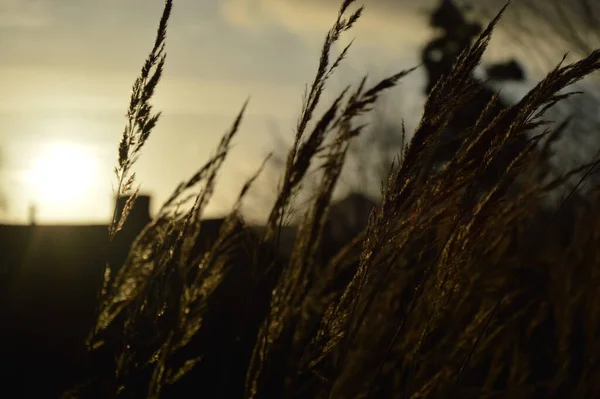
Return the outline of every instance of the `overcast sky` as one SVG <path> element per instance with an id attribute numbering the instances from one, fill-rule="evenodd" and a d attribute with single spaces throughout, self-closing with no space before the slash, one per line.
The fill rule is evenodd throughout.
<path id="1" fill-rule="evenodd" d="M 104 223 L 111 211 L 111 184 L 117 144 L 124 125 L 124 115 L 131 86 L 151 46 L 163 5 L 163 0 L 0 0 L 0 88 L 0 146 L 4 186 L 11 207 L 3 219 L 12 222 L 25 222 L 29 203 L 36 202 L 40 221 L 55 222 L 90 221 Z M 340 0 L 176 0 L 167 39 L 167 66 L 154 103 L 164 114 L 137 166 L 142 191 L 152 194 L 155 209 L 180 180 L 186 178 L 205 161 L 247 97 L 251 96 L 249 109 L 224 175 L 227 184 L 221 184 L 213 211 L 218 212 L 228 205 L 227 200 L 271 148 L 273 125 L 280 134 L 290 136 L 300 105 L 304 84 L 312 79 L 324 34 L 334 20 Z M 367 0 L 365 16 L 345 39 L 357 38 L 347 63 L 329 87 L 334 95 L 342 83 L 352 83 L 367 71 L 375 77 L 417 65 L 420 46 L 431 36 L 425 20 L 427 12 L 437 1 Z M 93 182 L 87 186 L 85 199 L 76 203 L 48 202 L 33 190 L 27 176 L 51 148 L 66 143 L 81 149 L 86 156 L 94 159 Z M 422 75 L 417 73 L 396 90 L 406 96 L 419 95 Z M 501 33 L 492 52 L 497 58 L 509 57 L 513 51 L 503 43 Z M 409 122 L 416 121 L 419 112 L 407 109 Z"/>

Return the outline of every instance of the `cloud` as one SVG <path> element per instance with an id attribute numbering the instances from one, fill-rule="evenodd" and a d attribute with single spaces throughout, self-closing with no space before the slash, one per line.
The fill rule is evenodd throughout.
<path id="1" fill-rule="evenodd" d="M 320 38 L 331 26 L 341 3 L 337 0 L 228 0 L 222 2 L 221 12 L 223 17 L 232 24 L 248 28 L 261 29 L 277 26 L 281 26 L 306 37 Z M 424 17 L 429 8 L 434 5 L 433 0 L 426 0 L 419 2 L 388 0 L 373 0 L 366 5 L 364 14 L 353 32 L 353 36 L 363 39 L 368 45 L 382 47 L 397 47 L 399 43 L 406 45 L 415 45 L 423 42 L 430 34 Z"/>
<path id="2" fill-rule="evenodd" d="M 342 41 L 356 38 L 355 45 L 351 53 L 358 53 L 358 58 L 369 59 L 364 49 L 368 49 L 370 55 L 376 54 L 377 59 L 418 58 L 420 49 L 435 34 L 428 25 L 429 13 L 439 5 L 439 0 L 372 0 L 355 2 L 355 4 L 365 4 L 365 11 L 363 16 L 350 33 L 344 36 Z M 221 3 L 221 16 L 231 24 L 251 30 L 269 30 L 275 27 L 284 28 L 316 46 L 321 44 L 324 34 L 331 26 L 336 16 L 341 0 L 226 0 Z M 493 39 L 485 57 L 487 61 L 500 60 L 516 57 L 527 63 L 532 63 L 527 67 L 535 67 L 534 63 L 515 38 L 512 19 L 521 9 L 513 5 L 496 29 Z M 489 20 L 504 4 L 504 0 L 481 0 L 472 4 L 487 11 L 484 15 L 476 13 L 477 19 L 484 23 Z M 542 3 L 535 0 L 530 3 Z M 534 18 L 531 23 L 538 23 Z"/>
<path id="3" fill-rule="evenodd" d="M 0 110 L 13 113 L 34 112 L 75 112 L 106 111 L 122 113 L 126 109 L 132 78 L 129 73 L 99 73 L 91 74 L 87 71 L 75 68 L 65 69 L 42 67 L 0 67 L 0 84 L 4 89 L 5 94 L 0 101 Z M 156 107 L 167 114 L 179 115 L 184 114 L 198 115 L 207 114 L 233 116 L 248 96 L 252 98 L 247 114 L 265 116 L 275 114 L 281 117 L 291 117 L 300 106 L 302 86 L 292 84 L 256 82 L 248 80 L 209 79 L 171 76 L 167 75 L 160 84 L 153 102 Z"/>
<path id="4" fill-rule="evenodd" d="M 49 25 L 53 19 L 48 2 L 41 0 L 0 0 L 0 27 L 6 28 L 29 29 L 38 29 Z"/>

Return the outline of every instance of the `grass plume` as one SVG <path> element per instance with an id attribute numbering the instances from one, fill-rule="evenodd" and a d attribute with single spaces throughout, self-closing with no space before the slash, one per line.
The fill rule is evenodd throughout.
<path id="1" fill-rule="evenodd" d="M 450 120 L 476 98 L 479 90 L 473 77 L 504 9 L 492 20 L 474 43 L 463 51 L 451 71 L 436 84 L 425 103 L 423 117 L 407 147 L 392 166 L 378 206 L 372 211 L 367 228 L 335 253 L 328 252 L 328 217 L 333 195 L 352 141 L 364 131 L 358 117 L 371 111 L 380 95 L 401 82 L 413 69 L 405 70 L 368 86 L 366 77 L 341 91 L 318 118 L 315 114 L 327 81 L 348 54 L 350 44 L 335 58 L 330 55 L 340 36 L 361 20 L 362 6 L 351 12 L 353 0 L 344 0 L 324 42 L 314 80 L 305 95 L 275 202 L 264 227 L 258 232 L 247 226 L 239 209 L 264 163 L 243 187 L 231 211 L 206 242 L 207 226 L 203 215 L 246 109 L 245 103 L 209 161 L 176 187 L 157 215 L 133 243 L 128 258 L 105 287 L 92 354 L 105 373 L 96 374 L 74 394 L 84 397 L 100 391 L 111 397 L 179 397 L 192 391 L 207 397 L 284 398 L 593 397 L 600 396 L 600 353 L 599 242 L 600 213 L 597 189 L 592 201 L 575 202 L 576 190 L 552 216 L 543 204 L 544 196 L 577 175 L 584 181 L 599 161 L 593 160 L 561 176 L 539 178 L 546 171 L 550 145 L 565 127 L 550 131 L 543 116 L 550 106 L 568 97 L 557 93 L 600 68 L 600 50 L 571 65 L 559 64 L 518 103 L 498 111 L 496 96 L 460 135 L 460 146 L 443 168 L 435 158 Z M 135 177 L 131 169 L 159 116 L 148 103 L 161 77 L 165 58 L 164 42 L 171 3 L 167 1 L 154 47 L 134 87 L 117 168 L 119 191 L 132 189 Z M 283 224 L 311 167 L 316 167 L 319 183 L 299 224 L 292 252 L 283 257 L 279 249 Z M 114 220 L 112 234 L 117 231 L 125 214 Z M 547 129 L 533 136 L 535 128 Z"/>

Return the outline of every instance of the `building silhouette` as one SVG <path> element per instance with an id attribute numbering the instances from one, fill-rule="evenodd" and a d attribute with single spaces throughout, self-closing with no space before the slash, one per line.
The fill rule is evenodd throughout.
<path id="1" fill-rule="evenodd" d="M 149 196 L 139 195 L 122 229 L 115 236 L 113 242 L 109 243 L 108 225 L 42 225 L 33 223 L 22 225 L 0 225 L 0 351 L 0 382 L 18 385 L 25 395 L 30 388 L 32 396 L 39 387 L 27 385 L 25 381 L 35 375 L 38 384 L 44 384 L 44 392 L 59 392 L 82 372 L 81 363 L 85 358 L 85 340 L 93 326 L 102 276 L 107 260 L 112 267 L 122 265 L 135 238 L 151 220 Z M 336 223 L 330 223 L 332 237 L 324 239 L 327 253 L 332 254 L 349 236 L 349 219 L 355 228 L 365 227 L 368 214 L 363 207 L 372 203 L 356 194 L 334 206 L 333 214 L 344 223 L 344 237 L 334 236 L 339 227 Z M 225 218 L 204 219 L 194 251 L 203 251 L 214 242 Z M 282 252 L 292 251 L 295 233 L 290 231 L 287 244 L 283 245 Z M 116 209 L 119 215 L 129 197 L 121 197 L 116 200 Z M 354 217 L 348 214 L 355 211 L 355 204 L 361 205 L 359 215 Z M 262 226 L 250 226 L 255 233 L 260 234 Z"/>
<path id="2" fill-rule="evenodd" d="M 108 239 L 108 225 L 38 225 L 33 216 L 27 225 L 0 225 L 0 340 L 0 379 L 28 390 L 27 386 L 18 382 L 33 375 L 43 379 L 37 383 L 46 385 L 44 392 L 57 392 L 63 387 L 64 379 L 76 375 L 79 362 L 83 355 L 83 343 L 94 321 L 94 311 L 101 280 L 101 272 L 107 260 L 114 264 L 122 263 L 134 238 L 150 220 L 150 197 L 140 195 L 122 230 L 110 247 Z M 121 209 L 128 198 L 119 198 L 116 202 L 117 209 Z"/>

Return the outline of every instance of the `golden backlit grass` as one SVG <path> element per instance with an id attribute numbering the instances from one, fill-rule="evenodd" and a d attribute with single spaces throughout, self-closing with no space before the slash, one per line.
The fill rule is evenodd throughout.
<path id="1" fill-rule="evenodd" d="M 394 86 L 411 71 L 404 71 L 369 86 L 366 79 L 344 89 L 321 115 L 314 115 L 328 79 L 343 60 L 349 47 L 332 59 L 331 51 L 340 36 L 360 19 L 362 8 L 351 11 L 354 1 L 345 0 L 324 42 L 315 79 L 306 93 L 274 206 L 260 235 L 245 225 L 239 208 L 256 175 L 246 184 L 213 245 L 202 252 L 196 244 L 202 233 L 202 215 L 243 117 L 245 104 L 209 161 L 187 181 L 180 184 L 152 222 L 139 234 L 124 265 L 111 265 L 105 279 L 97 325 L 90 339 L 90 355 L 95 365 L 89 379 L 67 394 L 73 396 L 131 397 L 362 398 L 461 398 L 600 397 L 600 213 L 595 192 L 590 200 L 573 201 L 578 192 L 552 211 L 542 204 L 545 195 L 575 175 L 585 179 L 596 164 L 589 163 L 560 178 L 544 178 L 543 142 L 552 132 L 528 136 L 532 129 L 546 126 L 543 117 L 547 108 L 564 97 L 555 93 L 600 68 L 599 50 L 575 64 L 557 66 L 518 103 L 492 115 L 494 99 L 475 124 L 463 132 L 463 145 L 443 169 L 432 154 L 451 116 L 478 92 L 471 75 L 481 59 L 502 11 L 430 93 L 421 122 L 405 150 L 392 167 L 378 206 L 371 215 L 368 228 L 332 258 L 322 256 L 329 205 L 352 140 L 362 133 L 356 117 L 370 111 L 381 93 Z M 127 125 L 119 150 L 117 173 L 120 195 L 134 186 L 133 164 L 158 119 L 149 103 L 162 74 L 167 23 L 173 2 L 167 0 L 155 45 L 133 89 Z M 280 231 L 310 167 L 318 168 L 320 183 L 300 224 L 292 253 L 283 259 L 279 254 Z M 115 215 L 110 234 L 114 234 L 127 214 L 127 206 L 123 215 Z"/>

